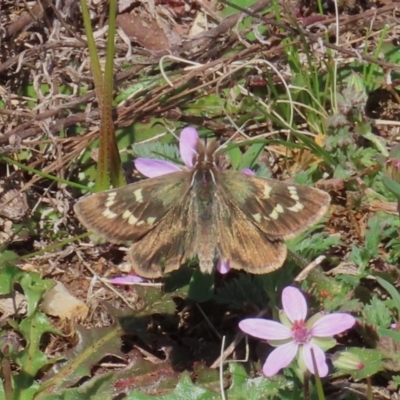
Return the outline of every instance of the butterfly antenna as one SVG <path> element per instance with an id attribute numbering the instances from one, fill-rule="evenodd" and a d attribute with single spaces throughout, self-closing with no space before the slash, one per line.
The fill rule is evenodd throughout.
<path id="1" fill-rule="evenodd" d="M 235 133 L 231 136 L 223 143 L 217 148 L 215 152 L 217 153 L 218 152 L 229 144 L 229 142 L 233 141 L 237 136 L 242 135 L 246 136 L 247 137 L 242 130 L 242 129 L 246 124 L 248 122 L 246 122 L 241 126 L 243 127 L 236 127 L 238 128 Z"/>

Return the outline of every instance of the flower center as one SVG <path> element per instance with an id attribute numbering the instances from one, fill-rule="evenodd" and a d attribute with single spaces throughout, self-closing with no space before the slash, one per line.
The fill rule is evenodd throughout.
<path id="1" fill-rule="evenodd" d="M 297 321 L 294 321 L 293 325 L 292 325 L 291 329 L 293 333 L 294 340 L 299 343 L 304 343 L 308 342 L 310 336 L 310 332 L 306 327 L 305 321 L 301 320 Z"/>

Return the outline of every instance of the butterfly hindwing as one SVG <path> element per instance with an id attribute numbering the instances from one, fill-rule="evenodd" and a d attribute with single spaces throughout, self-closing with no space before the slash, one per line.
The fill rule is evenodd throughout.
<path id="1" fill-rule="evenodd" d="M 271 238 L 254 224 L 248 217 L 236 201 L 236 195 L 226 191 L 221 187 L 218 187 L 216 206 L 216 215 L 218 238 L 218 251 L 219 255 L 224 261 L 228 261 L 231 268 L 244 270 L 248 272 L 256 274 L 267 273 L 279 268 L 283 263 L 286 257 L 287 251 L 286 246 L 280 238 Z"/>
<path id="2" fill-rule="evenodd" d="M 148 278 L 155 278 L 163 276 L 163 274 L 176 270 L 189 258 L 194 257 L 195 237 L 193 208 L 191 204 L 191 196 L 189 195 L 171 207 L 160 221 L 143 239 L 132 244 L 129 250 L 128 255 L 133 268 L 138 275 Z"/>

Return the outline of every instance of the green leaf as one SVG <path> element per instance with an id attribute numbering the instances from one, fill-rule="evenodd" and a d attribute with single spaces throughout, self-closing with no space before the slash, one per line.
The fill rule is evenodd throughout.
<path id="1" fill-rule="evenodd" d="M 396 182 L 384 175 L 383 175 L 381 179 L 383 184 L 396 198 L 400 200 L 400 184 Z"/>
<path id="2" fill-rule="evenodd" d="M 241 170 L 245 168 L 251 168 L 257 160 L 260 154 L 263 150 L 265 146 L 265 144 L 263 143 L 253 143 L 243 155 L 241 160 L 237 168 L 235 169 Z"/>
<path id="3" fill-rule="evenodd" d="M 362 249 L 354 245 L 352 245 L 352 249 L 350 254 L 349 257 L 349 262 L 353 262 L 356 266 L 360 268 L 361 271 L 365 269 L 371 258 L 370 252 L 366 249 L 364 248 Z"/>
<path id="4" fill-rule="evenodd" d="M 396 288 L 391 284 L 387 281 L 378 276 L 375 277 L 377 281 L 390 295 L 399 314 L 400 314 L 400 294 Z"/>
<path id="5" fill-rule="evenodd" d="M 13 290 L 13 286 L 14 282 L 18 281 L 23 273 L 17 268 L 6 261 L 0 260 L 2 264 L 0 271 L 0 295 L 4 295 L 9 293 Z"/>
<path id="6" fill-rule="evenodd" d="M 371 298 L 370 304 L 365 305 L 363 312 L 364 317 L 366 322 L 379 327 L 385 327 L 389 326 L 392 320 L 392 314 L 388 307 L 386 306 L 384 302 L 378 299 L 376 295 Z"/>
<path id="7" fill-rule="evenodd" d="M 184 372 L 182 375 L 180 380 L 175 389 L 171 393 L 164 395 L 158 395 L 157 398 L 159 400 L 221 400 L 221 395 L 204 388 L 194 385 L 191 380 L 188 372 Z M 129 394 L 126 400 L 153 400 L 156 398 L 154 396 L 141 393 L 138 391 L 134 391 Z"/>
<path id="8" fill-rule="evenodd" d="M 346 348 L 346 352 L 347 351 L 354 354 L 359 357 L 363 364 L 364 364 L 364 368 L 354 371 L 355 370 L 345 371 L 341 370 L 338 375 L 342 376 L 344 371 L 345 372 L 352 376 L 353 379 L 357 381 L 373 376 L 377 373 L 384 370 L 382 356 L 380 352 L 373 349 L 357 348 Z"/>
<path id="9" fill-rule="evenodd" d="M 377 330 L 377 332 L 380 338 L 388 338 L 392 339 L 396 342 L 400 343 L 400 332 L 392 329 L 382 328 L 383 327 L 378 327 Z"/>
<path id="10" fill-rule="evenodd" d="M 227 398 L 234 400 L 239 400 L 243 399 L 250 400 L 282 398 L 280 393 L 288 388 L 292 391 L 292 399 L 301 399 L 301 390 L 296 390 L 291 379 L 286 378 L 281 375 L 268 379 L 263 376 L 253 378 L 249 378 L 242 364 L 234 362 L 229 363 L 229 369 L 231 376 L 232 382 L 231 386 L 227 392 Z"/>
<path id="11" fill-rule="evenodd" d="M 132 148 L 132 152 L 135 156 L 151 158 L 169 161 L 179 164 L 183 165 L 179 152 L 179 148 L 175 145 L 168 144 L 158 141 L 149 143 L 135 144 Z"/>
<path id="12" fill-rule="evenodd" d="M 207 301 L 211 299 L 213 295 L 214 283 L 214 274 L 203 274 L 200 269 L 196 269 L 191 279 L 189 286 L 188 297 L 192 300 L 199 302 L 203 302 Z"/>
<path id="13" fill-rule="evenodd" d="M 234 147 L 227 150 L 226 154 L 227 154 L 231 162 L 233 169 L 238 170 L 240 169 L 240 165 L 242 161 L 242 153 L 239 147 Z"/>
<path id="14" fill-rule="evenodd" d="M 371 258 L 379 257 L 379 248 L 381 236 L 381 220 L 378 215 L 375 215 L 369 219 L 368 224 L 368 228 L 365 235 L 365 248 L 370 254 Z"/>
<path id="15" fill-rule="evenodd" d="M 79 388 L 65 389 L 61 393 L 55 394 L 42 394 L 34 398 L 40 400 L 86 400 L 90 399 L 103 400 L 111 400 L 115 398 L 113 391 L 113 382 L 115 379 L 115 373 L 102 374 L 104 375 L 97 376 L 85 383 Z"/>
<path id="16" fill-rule="evenodd" d="M 39 274 L 33 273 L 27 274 L 27 273 L 22 276 L 20 281 L 21 287 L 22 287 L 27 298 L 28 306 L 28 316 L 31 316 L 37 310 L 38 304 L 42 297 L 44 293 L 51 289 L 55 284 L 55 282 L 50 280 L 42 280 Z"/>
<path id="17" fill-rule="evenodd" d="M 35 380 L 37 373 L 44 367 L 58 361 L 58 357 L 51 360 L 40 350 L 40 346 L 43 334 L 48 333 L 60 334 L 51 324 L 48 318 L 43 313 L 37 312 L 31 316 L 22 320 L 19 326 L 10 321 L 10 323 L 13 327 L 21 332 L 27 344 L 25 349 L 19 353 L 14 357 L 14 361 L 20 368 L 20 373 L 14 377 L 14 388 L 15 398 L 22 399 L 33 399 L 32 393 L 36 393 L 38 386 Z"/>
<path id="18" fill-rule="evenodd" d="M 324 160 L 329 166 L 334 168 L 335 167 L 337 163 L 336 162 L 329 152 L 324 149 L 311 139 L 305 135 L 297 133 L 298 132 L 292 132 L 293 135 L 299 140 L 304 143 L 306 147 L 310 149 L 314 154 Z"/>
<path id="19" fill-rule="evenodd" d="M 41 390 L 51 390 L 53 392 L 58 392 L 62 389 L 73 385 L 84 377 L 90 376 L 91 370 L 96 363 L 107 355 L 115 355 L 124 358 L 120 350 L 122 343 L 120 338 L 123 332 L 121 326 L 117 325 L 115 326 L 92 329 L 85 329 L 79 326 L 76 331 L 78 336 L 78 344 L 73 348 L 64 354 L 66 361 L 60 363 L 47 375 L 52 377 L 46 381 L 42 386 Z"/>

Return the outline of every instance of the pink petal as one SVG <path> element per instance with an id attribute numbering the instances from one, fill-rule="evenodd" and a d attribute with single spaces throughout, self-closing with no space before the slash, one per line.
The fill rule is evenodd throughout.
<path id="1" fill-rule="evenodd" d="M 275 321 L 272 321 L 259 318 L 249 318 L 239 322 L 239 328 L 244 332 L 250 335 L 261 339 L 268 340 L 283 340 L 292 338 L 292 333 L 290 329 L 283 325 Z"/>
<path id="2" fill-rule="evenodd" d="M 110 283 L 116 285 L 131 285 L 135 283 L 141 283 L 145 281 L 146 280 L 136 275 L 128 275 L 124 277 L 117 277 L 109 280 Z"/>
<path id="3" fill-rule="evenodd" d="M 280 369 L 284 368 L 290 364 L 296 355 L 298 348 L 298 346 L 294 341 L 287 343 L 278 347 L 271 352 L 264 364 L 263 369 L 263 373 L 268 377 L 275 375 Z"/>
<path id="4" fill-rule="evenodd" d="M 343 313 L 334 313 L 325 315 L 315 322 L 310 330 L 312 335 L 312 336 L 323 337 L 327 337 L 335 335 L 351 328 L 355 324 L 356 320 L 354 317 L 349 314 Z"/>
<path id="5" fill-rule="evenodd" d="M 303 356 L 304 362 L 308 369 L 312 374 L 316 374 L 315 373 L 312 360 L 311 352 L 311 348 L 313 350 L 317 368 L 319 377 L 325 377 L 328 373 L 328 367 L 326 362 L 326 358 L 325 354 L 322 349 L 315 345 L 311 343 L 307 343 L 303 345 Z"/>
<path id="6" fill-rule="evenodd" d="M 220 274 L 224 274 L 228 273 L 231 269 L 229 261 L 224 261 L 220 258 L 218 261 L 217 266 L 216 265 L 217 270 Z"/>
<path id="7" fill-rule="evenodd" d="M 285 313 L 291 322 L 305 320 L 307 313 L 307 304 L 304 296 L 298 288 L 292 287 L 285 287 L 282 292 L 282 303 L 283 309 Z"/>
<path id="8" fill-rule="evenodd" d="M 254 176 L 255 174 L 255 172 L 248 168 L 245 168 L 241 170 L 242 173 L 247 175 Z"/>
<path id="9" fill-rule="evenodd" d="M 140 157 L 135 160 L 134 163 L 136 168 L 140 173 L 149 178 L 157 177 L 163 175 L 179 171 L 182 169 L 180 167 L 174 164 L 167 161 Z"/>
<path id="10" fill-rule="evenodd" d="M 181 157 L 185 165 L 190 168 L 194 166 L 193 159 L 195 154 L 197 154 L 196 149 L 197 142 L 199 138 L 199 136 L 196 129 L 192 127 L 187 127 L 182 130 L 180 135 L 180 139 L 179 144 Z"/>

